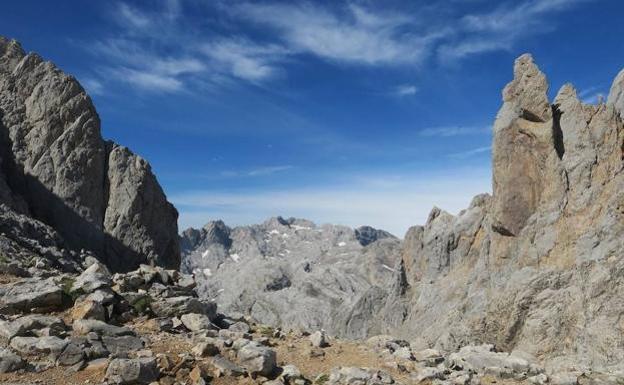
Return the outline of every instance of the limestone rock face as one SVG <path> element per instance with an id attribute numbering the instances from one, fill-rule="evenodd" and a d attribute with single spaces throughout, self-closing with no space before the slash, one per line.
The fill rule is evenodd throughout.
<path id="1" fill-rule="evenodd" d="M 123 147 L 105 143 L 100 134 L 100 121 L 91 100 L 77 81 L 37 55 L 25 53 L 17 42 L 0 37 L 0 155 L 2 168 L 0 174 L 0 197 L 10 210 L 27 215 L 52 227 L 63 237 L 68 248 L 76 250 L 84 249 L 91 250 L 114 270 L 127 270 L 137 267 L 141 262 L 177 267 L 179 263 L 176 211 L 168 202 L 146 162 Z"/>
<path id="2" fill-rule="evenodd" d="M 434 348 L 445 351 L 455 350 L 460 346 L 488 343 L 507 351 L 514 351 L 544 360 L 553 368 L 576 366 L 607 367 L 620 364 L 624 356 L 621 319 L 624 267 L 621 251 L 624 246 L 624 187 L 623 164 L 624 124 L 618 108 L 622 86 L 621 73 L 614 83 L 607 104 L 587 105 L 579 100 L 573 86 L 563 85 L 551 106 L 546 97 L 547 81 L 530 57 L 523 54 L 516 62 L 513 81 L 504 89 L 502 106 L 494 126 L 493 151 L 493 195 L 476 196 L 469 208 L 455 216 L 434 208 L 426 225 L 410 228 L 402 244 L 402 260 L 392 283 L 376 287 L 374 294 L 363 294 L 353 310 L 359 321 L 349 320 L 338 334 L 350 335 L 365 323 L 368 328 L 411 340 L 414 348 Z"/>
<path id="3" fill-rule="evenodd" d="M 516 235 L 524 226 L 527 220 L 542 202 L 547 201 L 556 204 L 565 186 L 565 180 L 557 160 L 563 155 L 560 129 L 558 119 L 553 119 L 552 109 L 547 97 L 548 84 L 545 76 L 533 62 L 532 57 L 527 54 L 517 58 L 514 67 L 514 78 L 503 90 L 503 105 L 494 124 L 493 169 L 493 203 L 494 229 L 504 235 Z"/>
<path id="4" fill-rule="evenodd" d="M 229 228 L 219 221 L 210 223 L 198 230 L 190 229 L 184 232 L 181 240 L 183 260 L 182 270 L 195 275 L 200 295 L 215 300 L 224 314 L 250 314 L 260 322 L 291 328 L 324 329 L 331 333 L 342 328 L 342 324 L 350 317 L 350 309 L 359 296 L 377 285 L 384 285 L 392 279 L 398 259 L 399 240 L 388 233 L 370 228 L 355 230 L 343 226 L 317 225 L 308 220 L 276 217 L 258 225 Z"/>

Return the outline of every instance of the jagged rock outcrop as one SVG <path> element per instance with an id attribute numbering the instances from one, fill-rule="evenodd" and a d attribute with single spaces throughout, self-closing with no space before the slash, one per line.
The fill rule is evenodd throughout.
<path id="1" fill-rule="evenodd" d="M 433 347 L 449 351 L 471 343 L 492 343 L 501 349 L 518 351 L 543 360 L 556 367 L 607 367 L 620 364 L 624 358 L 621 317 L 624 288 L 624 260 L 621 256 L 624 245 L 624 178 L 622 174 L 624 131 L 621 106 L 622 74 L 615 81 L 607 104 L 589 105 L 582 103 L 571 85 L 563 85 L 551 106 L 546 95 L 548 84 L 530 56 L 522 55 L 515 63 L 513 80 L 503 91 L 503 104 L 494 126 L 493 151 L 493 195 L 477 196 L 468 209 L 455 216 L 434 208 L 425 226 L 410 228 L 403 243 L 402 260 L 393 285 L 378 290 L 375 302 L 361 300 L 359 313 L 366 309 L 368 325 L 412 340 L 414 345 L 424 348 Z M 341 333 L 349 335 L 358 331 L 347 321 Z"/>
<path id="2" fill-rule="evenodd" d="M 84 249 L 91 250 L 114 270 L 129 270 L 144 262 L 171 267 L 179 266 L 177 226 L 177 212 L 167 201 L 147 162 L 123 147 L 103 141 L 100 132 L 100 121 L 89 97 L 77 81 L 34 53 L 25 54 L 18 42 L 0 37 L 0 155 L 2 167 L 0 179 L 0 199 L 12 210 L 29 216 L 50 226 L 62 236 L 68 248 L 76 250 Z"/>
<path id="3" fill-rule="evenodd" d="M 198 281 L 198 290 L 201 295 L 216 300 L 223 311 L 229 314 L 249 314 L 262 323 L 314 330 L 323 328 L 330 332 L 336 331 L 359 296 L 373 287 L 388 282 L 394 274 L 393 266 L 397 264 L 399 240 L 386 232 L 366 227 L 355 230 L 342 226 L 324 225 L 318 226 L 307 220 L 276 217 L 260 225 L 229 228 L 221 221 L 211 222 L 201 229 L 189 229 L 184 232 L 181 240 L 183 260 L 182 265 L 183 271 L 195 273 Z"/>

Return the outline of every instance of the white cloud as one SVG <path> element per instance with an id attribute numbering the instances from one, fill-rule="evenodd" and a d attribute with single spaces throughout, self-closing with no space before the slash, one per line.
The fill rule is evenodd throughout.
<path id="1" fill-rule="evenodd" d="M 410 226 L 424 223 L 432 207 L 438 206 L 452 213 L 456 213 L 467 207 L 473 196 L 491 190 L 491 178 L 489 169 L 456 170 L 451 174 L 444 172 L 432 175 L 413 175 L 405 176 L 399 180 L 393 179 L 388 183 L 380 183 L 377 177 L 365 176 L 354 178 L 349 184 L 338 186 L 327 186 L 310 189 L 234 192 L 225 193 L 214 191 L 192 191 L 175 195 L 170 198 L 180 211 L 180 229 L 191 226 L 198 227 L 213 219 L 222 219 L 231 225 L 250 224 L 262 222 L 269 217 L 278 215 L 308 218 L 318 223 L 329 223 L 342 224 L 354 227 L 366 224 L 385 229 L 401 237 Z"/>
<path id="2" fill-rule="evenodd" d="M 287 49 L 274 44 L 266 45 L 260 45 L 243 38 L 226 38 L 203 44 L 200 49 L 202 53 L 212 60 L 216 67 L 222 71 L 235 77 L 251 81 L 260 81 L 274 76 L 278 69 L 274 64 L 284 59 L 289 52 Z"/>
<path id="3" fill-rule="evenodd" d="M 449 137 L 469 135 L 481 135 L 486 134 L 491 132 L 491 127 L 487 126 L 483 127 L 457 126 L 443 126 L 439 127 L 431 127 L 422 129 L 418 131 L 418 134 L 422 136 L 433 137 Z"/>
<path id="4" fill-rule="evenodd" d="M 528 36 L 549 31 L 555 28 L 551 15 L 554 12 L 563 11 L 579 3 L 588 0 L 529 0 L 525 1 L 507 1 L 492 11 L 484 13 L 464 15 L 459 21 L 458 34 L 459 38 L 452 42 L 443 44 L 438 47 L 438 57 L 444 62 L 451 62 L 471 55 L 503 50 L 510 50 L 518 40 Z"/>
<path id="5" fill-rule="evenodd" d="M 108 77 L 130 84 L 139 88 L 152 91 L 176 92 L 184 89 L 184 76 L 198 74 L 206 71 L 206 65 L 199 60 L 188 56 L 170 57 L 146 50 L 137 42 L 125 39 L 110 39 L 102 41 L 95 42 L 90 49 L 96 54 L 113 60 L 114 64 L 102 66 L 99 71 Z"/>
<path id="6" fill-rule="evenodd" d="M 96 79 L 90 77 L 87 77 L 80 79 L 80 82 L 85 89 L 86 89 L 89 94 L 95 95 L 99 95 L 103 94 L 104 90 L 104 87 L 102 83 Z"/>
<path id="7" fill-rule="evenodd" d="M 605 100 L 605 96 L 607 93 L 603 91 L 603 87 L 596 86 L 592 86 L 580 91 L 578 95 L 582 102 L 586 104 L 597 104 Z"/>
<path id="8" fill-rule="evenodd" d="M 252 177 L 267 176 L 286 171 L 290 170 L 295 167 L 291 165 L 279 165 L 277 166 L 268 166 L 255 168 L 250 170 L 242 171 L 237 171 L 229 170 L 221 172 L 222 177 Z"/>
<path id="9" fill-rule="evenodd" d="M 234 7 L 234 14 L 272 28 L 280 32 L 280 36 L 291 50 L 312 54 L 333 61 L 372 65 L 420 64 L 428 54 L 432 43 L 444 34 L 440 32 L 416 34 L 404 32 L 403 28 L 413 24 L 413 20 L 403 15 L 385 13 L 353 5 L 346 8 L 342 14 L 308 4 L 274 4 L 247 3 Z"/>
<path id="10" fill-rule="evenodd" d="M 148 16 L 137 9 L 125 3 L 120 3 L 118 6 L 118 15 L 121 21 L 126 23 L 133 27 L 138 28 L 144 28 L 150 25 L 152 21 Z"/>
<path id="11" fill-rule="evenodd" d="M 397 96 L 401 97 L 406 96 L 410 96 L 414 95 L 418 92 L 418 88 L 416 86 L 409 84 L 405 84 L 395 87 L 395 88 L 392 93 Z"/>
<path id="12" fill-rule="evenodd" d="M 471 157 L 479 154 L 486 153 L 491 151 L 491 146 L 485 146 L 483 147 L 479 147 L 477 148 L 464 151 L 451 154 L 449 154 L 449 158 L 463 159 Z"/>

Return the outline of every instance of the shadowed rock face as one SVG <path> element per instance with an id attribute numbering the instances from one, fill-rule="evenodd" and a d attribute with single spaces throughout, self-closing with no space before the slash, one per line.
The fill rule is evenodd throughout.
<path id="1" fill-rule="evenodd" d="M 144 262 L 171 267 L 179 266 L 176 210 L 168 203 L 147 162 L 120 146 L 106 143 L 101 136 L 99 118 L 90 100 L 78 82 L 35 54 L 26 54 L 17 42 L 0 37 L 0 156 L 2 160 L 2 176 L 0 180 L 0 199 L 11 209 L 46 223 L 60 233 L 70 248 L 91 250 L 114 270 L 129 270 Z"/>

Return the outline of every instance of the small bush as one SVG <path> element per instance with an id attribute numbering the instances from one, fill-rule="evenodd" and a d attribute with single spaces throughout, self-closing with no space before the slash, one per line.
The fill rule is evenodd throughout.
<path id="1" fill-rule="evenodd" d="M 149 296 L 145 296 L 140 298 L 132 304 L 133 309 L 134 309 L 137 314 L 143 314 L 147 313 L 150 309 L 151 304 L 153 299 Z"/>
<path id="2" fill-rule="evenodd" d="M 314 384 L 317 385 L 322 385 L 326 383 L 329 379 L 329 376 L 326 374 L 321 374 L 315 379 Z"/>

